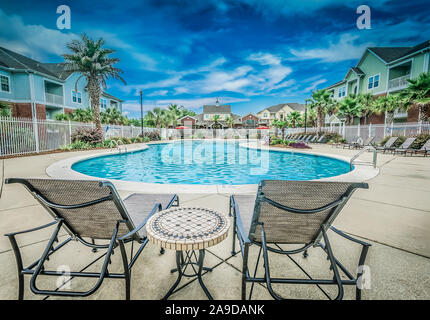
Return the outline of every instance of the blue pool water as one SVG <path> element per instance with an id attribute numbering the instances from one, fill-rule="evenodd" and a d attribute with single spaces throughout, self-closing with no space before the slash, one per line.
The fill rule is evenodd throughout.
<path id="1" fill-rule="evenodd" d="M 172 143 L 150 145 L 148 149 L 142 151 L 104 156 L 86 160 L 73 164 L 72 169 L 84 174 L 101 178 L 164 184 L 201 184 L 206 185 L 225 184 L 230 185 L 255 184 L 264 179 L 297 180 L 310 180 L 324 178 L 343 174 L 350 171 L 349 163 L 328 157 L 304 154 L 251 149 L 239 146 L 238 142 L 224 141 L 179 141 Z"/>

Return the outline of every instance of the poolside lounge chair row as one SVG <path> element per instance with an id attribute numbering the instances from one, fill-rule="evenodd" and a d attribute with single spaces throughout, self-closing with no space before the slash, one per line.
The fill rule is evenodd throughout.
<path id="1" fill-rule="evenodd" d="M 324 135 L 319 136 L 319 135 L 314 134 L 304 135 L 294 134 L 290 134 L 285 137 L 285 139 L 290 140 L 296 140 L 297 142 L 312 143 L 323 143 L 324 141 Z"/>
<path id="2" fill-rule="evenodd" d="M 383 153 L 390 152 L 394 154 L 422 154 L 426 157 L 430 152 L 430 139 L 419 149 L 412 149 L 411 147 L 414 142 L 417 138 L 412 137 L 405 140 L 400 147 L 397 148 L 393 146 L 398 139 L 398 137 L 392 137 L 382 146 L 378 146 L 374 148 L 378 151 L 382 151 Z M 336 146 L 342 146 L 345 150 L 345 148 L 352 149 L 350 148 L 356 149 L 371 145 L 375 137 L 371 136 L 363 143 L 361 138 L 359 137 L 354 141 L 350 143 L 345 143 L 333 144 Z"/>

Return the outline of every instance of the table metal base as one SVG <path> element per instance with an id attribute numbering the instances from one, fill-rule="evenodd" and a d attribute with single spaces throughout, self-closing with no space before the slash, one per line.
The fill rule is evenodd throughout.
<path id="1" fill-rule="evenodd" d="M 171 273 L 178 272 L 178 277 L 176 281 L 167 293 L 162 300 L 167 300 L 168 298 L 174 291 L 179 284 L 183 276 L 186 277 L 197 277 L 201 287 L 205 293 L 209 300 L 214 300 L 203 282 L 202 277 L 202 270 L 212 271 L 212 268 L 208 268 L 203 266 L 205 251 L 204 249 L 200 249 L 198 257 L 197 256 L 196 251 L 192 250 L 188 251 L 176 251 L 176 261 L 177 267 L 171 270 Z M 187 273 L 187 268 L 193 273 Z"/>

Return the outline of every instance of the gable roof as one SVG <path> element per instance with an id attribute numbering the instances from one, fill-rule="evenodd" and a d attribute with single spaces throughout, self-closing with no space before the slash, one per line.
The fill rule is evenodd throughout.
<path id="1" fill-rule="evenodd" d="M 296 111 L 304 111 L 305 107 L 305 105 L 297 103 L 284 103 L 276 105 L 267 108 L 261 111 L 267 110 L 271 113 L 275 113 L 280 111 L 280 110 L 286 106 L 288 106 L 292 109 Z"/>
<path id="2" fill-rule="evenodd" d="M 1 65 L 8 68 L 33 70 L 37 72 L 45 74 L 49 76 L 57 78 L 55 74 L 50 71 L 45 67 L 43 63 L 27 57 L 5 48 L 0 47 L 0 61 Z"/>
<path id="3" fill-rule="evenodd" d="M 204 105 L 203 108 L 203 113 L 215 113 L 224 114 L 231 113 L 231 106 L 229 105 L 222 105 L 216 106 L 218 105 Z"/>
<path id="4" fill-rule="evenodd" d="M 120 102 L 122 102 L 124 101 L 120 99 L 104 91 L 103 90 L 102 95 L 110 99 L 112 99 L 116 100 Z"/>
<path id="5" fill-rule="evenodd" d="M 404 56 L 409 52 L 411 51 L 412 47 L 369 47 L 368 50 L 369 50 L 375 54 L 387 63 L 391 62 L 398 59 L 403 56 Z"/>
<path id="6" fill-rule="evenodd" d="M 66 80 L 70 75 L 74 73 L 73 71 L 67 69 L 65 63 L 43 63 L 43 66 L 52 73 L 55 74 L 56 77 L 62 80 Z"/>

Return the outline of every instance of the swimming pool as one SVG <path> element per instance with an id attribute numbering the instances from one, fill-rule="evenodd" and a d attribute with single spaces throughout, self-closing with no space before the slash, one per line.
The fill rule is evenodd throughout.
<path id="1" fill-rule="evenodd" d="M 230 141 L 216 141 L 186 140 L 167 143 L 149 145 L 148 149 L 135 152 L 102 156 L 81 161 L 73 164 L 72 169 L 83 174 L 100 178 L 163 184 L 234 185 L 255 184 L 264 179 L 299 180 L 312 180 L 336 176 L 350 171 L 349 163 L 344 161 L 328 157 L 308 154 L 256 149 L 240 146 L 238 142 Z"/>

